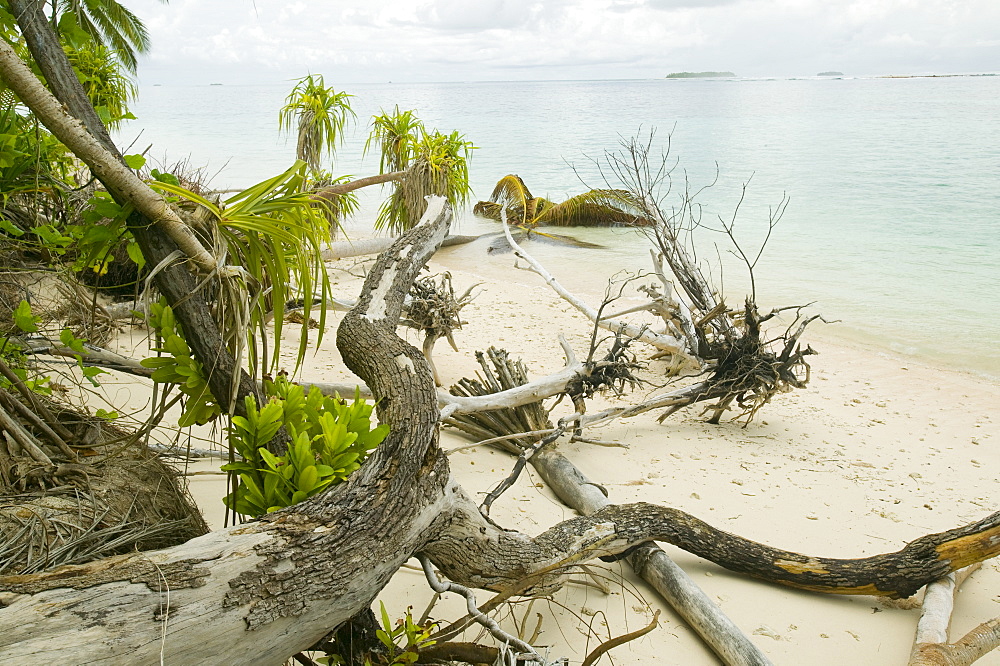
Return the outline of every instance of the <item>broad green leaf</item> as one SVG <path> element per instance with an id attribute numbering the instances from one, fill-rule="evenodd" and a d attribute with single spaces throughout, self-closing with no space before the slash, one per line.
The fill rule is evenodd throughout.
<path id="1" fill-rule="evenodd" d="M 37 324 L 41 321 L 41 317 L 32 315 L 30 304 L 25 300 L 21 300 L 13 312 L 13 319 L 14 323 L 21 331 L 30 333 L 39 331 Z"/>
<path id="2" fill-rule="evenodd" d="M 125 155 L 123 159 L 129 168 L 136 170 L 141 169 L 146 164 L 146 160 L 144 156 L 140 154 L 134 154 L 130 155 Z"/>
<path id="3" fill-rule="evenodd" d="M 86 352 L 83 345 L 84 340 L 76 338 L 75 336 L 69 328 L 63 328 L 60 334 L 60 340 L 63 345 L 78 353 L 82 354 Z"/>

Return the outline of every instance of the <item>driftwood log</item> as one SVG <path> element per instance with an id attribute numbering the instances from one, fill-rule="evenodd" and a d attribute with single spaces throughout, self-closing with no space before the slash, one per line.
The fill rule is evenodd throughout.
<path id="1" fill-rule="evenodd" d="M 949 627 L 954 606 L 955 596 L 963 582 L 979 567 L 978 563 L 947 576 L 928 585 L 925 591 L 920 618 L 908 666 L 968 666 L 1000 645 L 1000 618 L 995 618 L 978 626 L 954 643 L 949 643 Z"/>

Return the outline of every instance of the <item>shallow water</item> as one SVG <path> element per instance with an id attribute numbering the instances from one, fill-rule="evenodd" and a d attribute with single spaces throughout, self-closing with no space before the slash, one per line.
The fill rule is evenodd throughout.
<path id="1" fill-rule="evenodd" d="M 655 150 L 670 148 L 675 187 L 715 185 L 699 194 L 705 223 L 732 216 L 745 181 L 750 180 L 736 230 L 742 246 L 753 254 L 766 231 L 769 211 L 787 194 L 791 201 L 755 270 L 758 298 L 763 307 L 816 301 L 815 309 L 838 323 L 825 332 L 1000 378 L 1000 141 L 1000 76 L 926 79 L 685 80 L 347 85 L 360 120 L 338 153 L 335 172 L 368 175 L 377 171 L 377 159 L 362 156 L 368 117 L 383 108 L 415 109 L 430 127 L 461 131 L 479 147 L 470 165 L 476 198 L 486 198 L 496 180 L 510 172 L 520 174 L 534 194 L 557 200 L 603 182 L 593 159 L 618 147 L 620 139 L 656 127 Z M 278 136 L 276 118 L 287 89 L 280 87 L 162 87 L 143 87 L 134 122 L 120 134 L 120 144 L 135 141 L 135 152 L 153 143 L 152 156 L 170 162 L 189 155 L 193 165 L 207 165 L 217 187 L 245 186 L 286 169 L 295 147 Z M 533 250 L 554 271 L 594 293 L 618 269 L 648 269 L 647 242 L 633 231 L 595 229 L 569 232 L 607 247 L 600 251 L 543 246 Z M 746 285 L 746 270 L 731 256 L 722 236 L 703 230 L 696 236 L 699 253 L 718 278 L 720 261 L 729 302 L 739 302 Z M 473 219 L 467 210 L 458 227 L 463 234 L 493 229 L 490 223 Z M 369 224 L 375 200 L 369 195 L 357 226 Z"/>

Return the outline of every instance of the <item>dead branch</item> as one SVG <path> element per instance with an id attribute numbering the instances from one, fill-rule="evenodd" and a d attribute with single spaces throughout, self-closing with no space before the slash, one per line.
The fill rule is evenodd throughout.
<path id="1" fill-rule="evenodd" d="M 511 235 L 509 227 L 504 221 L 504 228 L 507 241 L 517 257 L 527 262 L 530 269 L 537 274 L 560 296 L 597 325 L 609 331 L 622 333 L 647 343 L 661 350 L 667 351 L 690 362 L 697 368 L 701 365 L 686 349 L 683 341 L 667 335 L 654 333 L 642 327 L 613 319 L 602 319 L 595 310 L 567 290 L 536 260 L 519 246 Z"/>
<path id="2" fill-rule="evenodd" d="M 954 605 L 954 600 L 960 586 L 981 565 L 977 563 L 942 578 L 927 585 L 909 663 L 910 666 L 967 666 L 994 649 L 1000 646 L 1000 618 L 981 624 L 954 644 L 949 644 L 948 630 Z"/>
<path id="3" fill-rule="evenodd" d="M 619 636 L 613 638 L 603 643 L 589 653 L 580 666 L 591 666 L 597 662 L 604 654 L 615 648 L 646 635 L 658 626 L 658 622 L 660 611 L 657 609 L 649 625 L 638 630 Z"/>

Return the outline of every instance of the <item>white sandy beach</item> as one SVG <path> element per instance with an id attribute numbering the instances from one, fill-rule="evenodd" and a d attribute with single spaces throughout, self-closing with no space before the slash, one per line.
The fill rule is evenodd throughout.
<path id="1" fill-rule="evenodd" d="M 980 519 L 996 510 L 1000 387 L 988 380 L 870 348 L 844 345 L 817 323 L 802 338 L 821 353 L 812 357 L 813 377 L 807 389 L 779 396 L 747 428 L 738 423 L 706 424 L 697 409 L 684 410 L 658 425 L 655 412 L 615 422 L 589 435 L 627 448 L 562 443 L 560 449 L 592 480 L 605 486 L 614 502 L 648 501 L 685 510 L 721 529 L 781 548 L 830 557 L 857 557 L 896 550 L 912 539 Z M 667 545 L 666 550 L 776 664 L 906 664 L 919 612 L 915 603 L 891 603 L 871 597 L 834 597 L 783 588 L 735 575 Z M 431 263 L 430 272 L 451 271 L 456 292 L 483 281 L 477 298 L 462 312 L 468 323 L 456 337 L 461 353 L 439 342 L 434 355 L 446 385 L 476 372 L 473 352 L 497 345 L 526 361 L 534 378 L 560 369 L 563 359 L 556 335 L 564 333 L 578 354 L 585 355 L 591 325 L 530 273 L 512 270 L 512 255 L 487 257 L 478 244 L 441 250 Z M 552 600 L 516 604 L 516 622 L 527 613 L 530 635 L 538 612 L 544 615 L 539 644 L 551 646 L 551 657 L 568 656 L 576 664 L 603 639 L 648 625 L 652 609 L 665 608 L 652 590 L 632 575 L 627 565 L 595 563 L 608 578 L 610 596 L 590 587 L 569 585 Z M 668 608 L 657 630 L 610 653 L 615 663 L 710 664 L 719 662 Z M 494 506 L 490 515 L 502 525 L 534 534 L 575 513 L 561 505 L 530 469 Z M 1000 565 L 992 560 L 968 580 L 958 596 L 952 641 L 979 623 L 1000 615 Z M 452 470 L 470 493 L 485 493 L 508 473 L 514 458 L 483 447 L 452 454 Z M 380 597 L 395 618 L 411 605 L 418 617 L 432 595 L 420 573 L 403 569 Z M 307 357 L 301 378 L 320 382 L 350 379 L 333 344 L 339 316 L 332 312 L 321 348 Z M 193 476 L 190 486 L 213 527 L 221 527 L 223 476 Z M 361 282 L 343 270 L 352 262 L 330 264 L 336 295 L 354 298 Z M 462 604 L 453 599 L 440 602 L 431 615 L 446 622 L 462 615 Z M 596 306 L 600 281 L 590 275 L 578 288 Z M 446 430 L 441 443 L 449 449 L 469 442 Z M 660 381 L 664 367 L 654 362 L 643 376 Z M 977 663 L 1000 665 L 1000 652 Z M 215 461 L 198 463 L 195 469 L 213 469 Z M 297 335 L 298 327 L 290 324 L 285 335 Z M 410 340 L 419 345 L 418 334 L 407 331 Z M 573 276 L 559 276 L 571 289 Z"/>

